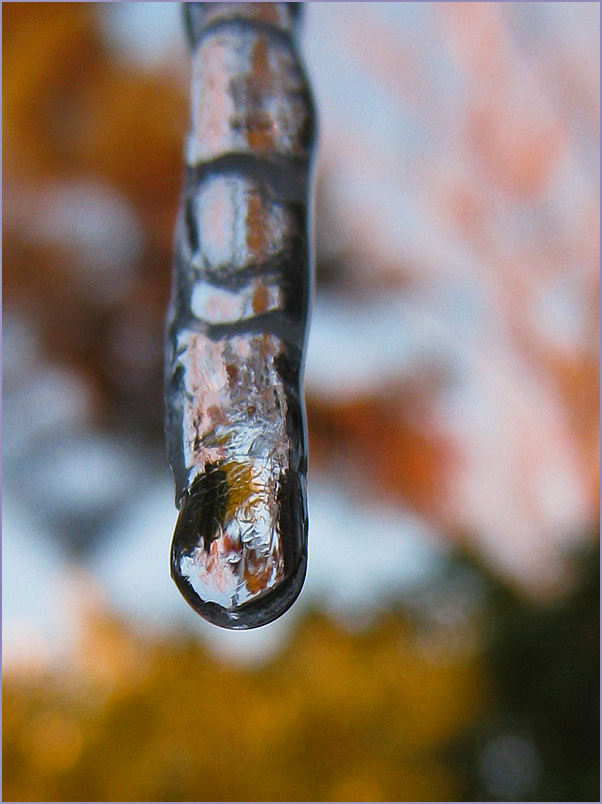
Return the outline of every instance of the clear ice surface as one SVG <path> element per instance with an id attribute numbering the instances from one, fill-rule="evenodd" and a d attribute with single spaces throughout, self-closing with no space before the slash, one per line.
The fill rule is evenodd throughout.
<path id="1" fill-rule="evenodd" d="M 286 3 L 183 3 L 192 56 L 191 126 L 186 148 L 187 176 L 179 221 L 166 359 L 166 432 L 169 457 L 174 473 L 179 514 L 172 544 L 171 572 L 185 599 L 207 620 L 228 628 L 256 627 L 279 617 L 298 596 L 305 575 L 307 534 L 305 418 L 302 390 L 302 361 L 310 291 L 309 198 L 314 119 L 308 84 L 292 38 L 300 6 Z"/>

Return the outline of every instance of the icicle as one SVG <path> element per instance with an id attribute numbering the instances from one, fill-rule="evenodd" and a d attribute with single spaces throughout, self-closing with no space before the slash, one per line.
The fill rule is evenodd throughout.
<path id="1" fill-rule="evenodd" d="M 176 504 L 180 510 L 172 543 L 171 572 L 185 599 L 207 620 L 228 628 L 250 628 L 270 622 L 285 612 L 299 595 L 306 571 L 307 541 L 306 479 L 307 461 L 303 383 L 303 362 L 311 292 L 310 201 L 314 114 L 308 83 L 294 45 L 298 3 L 185 3 L 185 14 L 192 54 L 192 120 L 186 148 L 186 176 L 183 201 L 177 227 L 175 262 L 166 349 L 166 432 L 168 453 L 176 484 Z"/>

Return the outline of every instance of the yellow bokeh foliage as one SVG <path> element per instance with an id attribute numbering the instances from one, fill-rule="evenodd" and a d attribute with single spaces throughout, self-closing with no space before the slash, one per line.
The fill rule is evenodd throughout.
<path id="1" fill-rule="evenodd" d="M 484 698 L 482 669 L 475 655 L 456 653 L 434 662 L 421 647 L 409 625 L 397 615 L 387 614 L 379 623 L 361 631 L 347 632 L 324 615 L 311 614 L 303 621 L 285 650 L 261 666 L 238 667 L 212 655 L 195 639 L 180 634 L 170 638 L 137 634 L 103 614 L 90 619 L 74 664 L 40 676 L 6 675 L 4 686 L 4 795 L 7 800 L 191 801 L 316 800 L 424 801 L 453 800 L 460 796 L 459 779 L 444 750 L 469 729 L 481 712 Z"/>

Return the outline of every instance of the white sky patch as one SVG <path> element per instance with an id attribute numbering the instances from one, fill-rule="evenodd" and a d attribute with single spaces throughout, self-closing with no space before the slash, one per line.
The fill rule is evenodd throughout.
<path id="1" fill-rule="evenodd" d="M 37 489 L 38 503 L 49 515 L 58 517 L 68 515 L 72 517 L 102 515 L 125 501 L 133 489 L 138 486 L 142 466 L 135 453 L 124 444 L 106 435 L 99 435 L 88 432 L 72 434 L 67 430 L 58 443 L 52 443 L 49 449 L 38 451 L 34 465 L 30 469 L 27 482 L 33 489 Z"/>
<path id="2" fill-rule="evenodd" d="M 22 453 L 33 445 L 53 436 L 56 431 L 61 429 L 67 431 L 86 424 L 92 412 L 93 402 L 90 390 L 82 378 L 66 367 L 47 365 L 33 368 L 28 372 L 26 377 L 21 377 L 18 385 L 3 395 L 3 442 L 2 449 L 4 459 L 19 458 Z"/>
<path id="3" fill-rule="evenodd" d="M 31 315 L 21 310 L 7 307 L 3 312 L 2 329 L 2 339 L 3 343 L 2 356 L 2 380 L 12 388 L 13 384 L 18 385 L 29 373 L 40 358 L 41 349 L 39 335 L 36 324 Z"/>
<path id="4" fill-rule="evenodd" d="M 538 286 L 532 308 L 532 318 L 538 333 L 551 347 L 577 351 L 581 348 L 588 325 L 585 300 L 579 292 L 574 276 L 568 275 Z"/>
<path id="5" fill-rule="evenodd" d="M 435 310 L 427 298 L 412 298 L 397 294 L 382 295 L 363 300 L 318 294 L 311 319 L 306 370 L 306 388 L 308 393 L 333 400 L 375 393 L 382 385 L 424 370 L 424 365 L 454 366 L 462 351 L 458 342 L 476 328 L 454 294 L 453 287 L 440 294 Z M 470 313 L 473 318 L 478 315 L 478 307 Z"/>
<path id="6" fill-rule="evenodd" d="M 182 597 L 170 577 L 170 547 L 177 516 L 174 500 L 173 481 L 166 467 L 165 476 L 149 482 L 119 519 L 101 546 L 95 560 L 93 569 L 107 590 L 111 603 L 131 616 L 148 624 L 157 623 L 172 623 L 180 617 L 192 623 L 191 617 L 196 617 Z"/>
<path id="7" fill-rule="evenodd" d="M 115 57 L 125 63 L 132 64 L 142 70 L 157 71 L 169 61 L 178 57 L 181 51 L 187 58 L 187 46 L 184 33 L 183 17 L 180 3 L 170 2 L 126 2 L 122 3 L 98 3 L 98 17 L 102 36 Z"/>
<path id="8" fill-rule="evenodd" d="M 2 535 L 2 665 L 42 666 L 62 658 L 72 645 L 74 634 L 74 619 L 64 605 L 61 594 L 61 583 L 66 566 L 62 552 L 51 540 L 43 527 L 36 524 L 13 495 L 3 488 Z"/>
<path id="9" fill-rule="evenodd" d="M 132 286 L 138 261 L 141 257 L 144 243 L 142 226 L 131 204 L 115 190 L 93 181 L 80 180 L 46 188 L 43 204 L 36 212 L 30 236 L 46 244 L 59 244 L 75 255 L 74 264 L 66 263 L 74 272 L 74 278 L 87 288 L 90 296 L 97 301 L 111 304 L 123 297 Z"/>
<path id="10" fill-rule="evenodd" d="M 404 303 L 398 300 L 382 299 L 369 302 L 345 303 L 333 297 L 318 294 L 312 314 L 305 375 L 307 392 L 334 399 L 374 392 L 374 387 L 389 379 L 407 374 L 410 368 L 418 363 L 424 352 L 424 342 L 419 346 L 403 315 Z"/>
<path id="11" fill-rule="evenodd" d="M 429 582 L 443 566 L 446 550 L 427 523 L 402 509 L 376 502 L 372 506 L 359 502 L 339 483 L 330 477 L 312 476 L 310 480 L 309 503 L 309 563 L 305 594 L 308 600 L 320 600 L 329 608 L 346 619 L 375 612 L 386 607 L 390 597 L 398 598 Z"/>

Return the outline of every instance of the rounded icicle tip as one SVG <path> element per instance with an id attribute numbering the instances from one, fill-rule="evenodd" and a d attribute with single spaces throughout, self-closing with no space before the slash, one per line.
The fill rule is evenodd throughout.
<path id="1" fill-rule="evenodd" d="M 197 476 L 183 497 L 172 543 L 171 572 L 174 581 L 189 604 L 210 623 L 231 629 L 248 629 L 267 624 L 281 616 L 294 602 L 302 588 L 306 570 L 307 519 L 301 477 L 296 473 L 287 472 L 277 483 L 270 482 L 263 468 L 254 466 L 252 461 L 230 462 L 206 466 L 206 471 Z"/>

